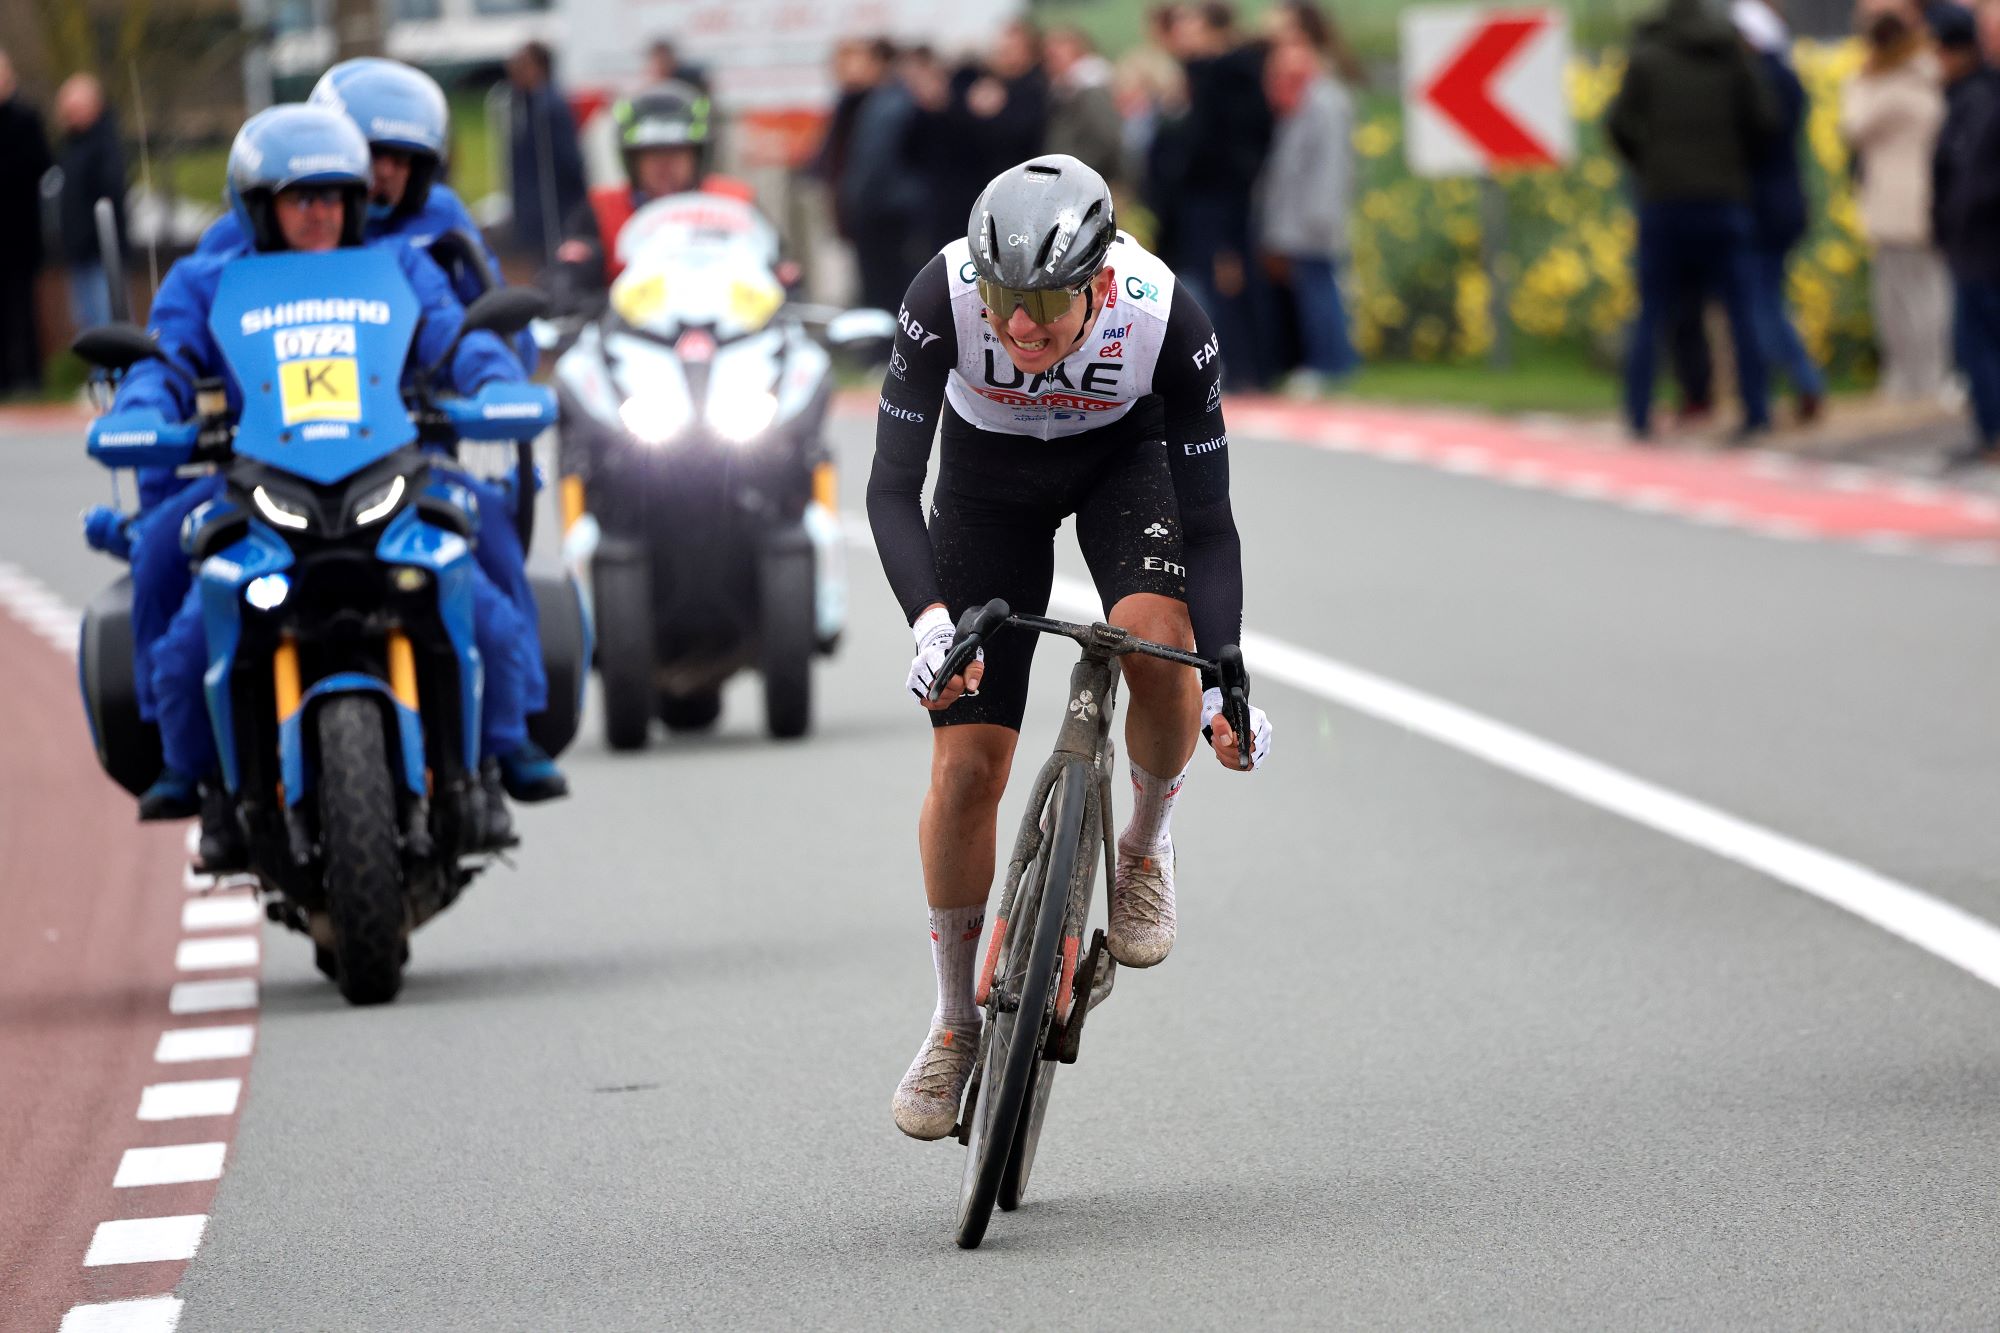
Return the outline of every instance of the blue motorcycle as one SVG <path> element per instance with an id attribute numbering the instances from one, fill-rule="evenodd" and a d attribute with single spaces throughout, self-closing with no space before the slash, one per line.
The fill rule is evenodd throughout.
<path id="1" fill-rule="evenodd" d="M 183 531 L 201 607 L 208 662 L 203 683 L 227 793 L 273 919 L 314 938 L 318 963 L 354 1004 L 388 1002 L 400 990 L 410 931 L 449 905 L 510 837 L 495 838 L 480 769 L 482 663 L 473 632 L 475 505 L 432 445 L 511 440 L 521 452 L 556 419 L 554 395 L 538 385 L 491 384 L 473 398 L 442 399 L 421 379 L 406 401 L 402 374 L 421 308 L 392 255 L 376 248 L 244 257 L 225 270 L 208 322 L 243 400 L 232 426 L 220 383 L 198 386 L 199 420 L 152 429 L 102 418 L 92 427 L 89 452 L 108 468 L 216 463 L 226 480 L 223 497 L 194 512 Z M 158 737 L 139 716 L 131 681 L 129 592 L 116 585 L 87 610 L 80 669 L 97 752 L 109 775 L 135 793 L 158 771 Z M 545 750 L 561 751 L 574 733 L 578 699 L 557 682 L 581 682 L 588 637 L 575 596 L 545 596 L 538 584 L 553 704 L 532 726 Z M 159 350 L 140 329 L 115 324 L 80 337 L 76 350 L 113 378 Z M 517 332 L 542 304 L 534 291 L 509 288 L 475 301 L 464 327 Z"/>

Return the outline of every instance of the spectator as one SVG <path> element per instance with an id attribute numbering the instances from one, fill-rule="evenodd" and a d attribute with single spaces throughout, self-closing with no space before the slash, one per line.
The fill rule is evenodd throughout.
<path id="1" fill-rule="evenodd" d="M 1048 129 L 1050 91 L 1039 30 L 1027 20 L 1017 19 L 1003 26 L 985 63 L 961 70 L 955 81 L 955 138 L 962 147 L 956 157 L 962 168 L 957 212 L 965 215 L 986 183 L 999 172 L 1042 153 Z"/>
<path id="2" fill-rule="evenodd" d="M 1719 292 L 1728 312 L 1745 419 L 1733 442 L 1744 443 L 1769 427 L 1766 373 L 1755 321 L 1750 169 L 1778 128 L 1772 94 L 1728 20 L 1712 12 L 1704 0 L 1668 0 L 1663 11 L 1635 30 L 1627 72 L 1609 110 L 1607 128 L 1613 144 L 1635 174 L 1639 209 L 1637 267 L 1640 307 L 1626 358 L 1626 422 L 1637 439 L 1648 439 L 1658 341 L 1684 291 Z"/>
<path id="3" fill-rule="evenodd" d="M 1174 52 L 1178 6 L 1157 5 L 1147 13 L 1147 41 L 1118 61 L 1117 97 L 1125 123 L 1125 143 L 1130 172 L 1137 183 L 1140 201 L 1153 220 L 1150 248 L 1164 257 L 1175 253 L 1174 225 L 1185 172 L 1185 146 L 1188 136 L 1186 71 Z"/>
<path id="4" fill-rule="evenodd" d="M 663 38 L 651 43 L 648 49 L 644 86 L 652 87 L 672 82 L 685 83 L 705 93 L 711 91 L 707 71 L 701 67 L 682 62 L 673 43 Z"/>
<path id="5" fill-rule="evenodd" d="M 1932 164 L 1944 110 L 1941 73 L 1916 15 L 1899 8 L 1880 11 L 1865 21 L 1866 64 L 1842 92 L 1840 131 L 1855 157 L 1857 205 L 1863 227 L 1874 249 L 1871 271 L 1874 318 L 1880 348 L 1883 392 L 1892 399 L 1939 400 L 1947 393 L 1947 330 L 1950 319 L 1949 276 L 1932 242 L 1931 222 Z"/>
<path id="6" fill-rule="evenodd" d="M 1049 108 L 1045 152 L 1074 156 L 1099 172 L 1115 189 L 1124 175 L 1123 126 L 1112 88 L 1112 68 L 1082 32 L 1072 27 L 1051 31 L 1045 43 L 1045 64 L 1049 81 Z"/>
<path id="7" fill-rule="evenodd" d="M 1250 262 L 1252 195 L 1270 145 L 1273 120 L 1263 92 L 1263 45 L 1246 45 L 1237 37 L 1233 6 L 1216 1 L 1179 9 L 1171 36 L 1187 75 L 1189 105 L 1173 146 L 1179 156 L 1177 197 L 1161 201 L 1172 212 L 1170 264 L 1211 316 L 1222 344 L 1233 349 L 1227 368 L 1235 388 L 1261 385 L 1264 350 L 1251 316 L 1255 275 Z"/>
<path id="8" fill-rule="evenodd" d="M 1337 272 L 1349 249 L 1348 220 L 1354 203 L 1353 100 L 1330 67 L 1341 50 L 1333 30 L 1315 6 L 1298 2 L 1273 10 L 1273 43 L 1266 64 L 1266 93 L 1277 118 L 1270 151 L 1258 188 L 1258 241 L 1272 290 L 1288 293 L 1296 319 L 1302 369 L 1292 387 L 1305 394 L 1318 391 L 1320 379 L 1344 376 L 1359 363 L 1348 332 Z M 1290 364 L 1274 357 L 1269 368 L 1274 374 Z M 1269 332 L 1279 321 L 1268 317 L 1259 323 Z"/>
<path id="9" fill-rule="evenodd" d="M 886 39 L 868 45 L 865 67 L 858 71 L 870 85 L 856 111 L 843 172 L 836 184 L 837 210 L 857 258 L 863 304 L 894 311 L 915 270 L 912 238 L 923 215 L 925 200 L 918 179 L 907 167 L 906 145 L 916 114 L 916 104 L 901 79 L 892 75 L 896 49 Z"/>
<path id="10" fill-rule="evenodd" d="M 1799 423 L 1811 424 L 1821 413 L 1826 381 L 1798 332 L 1790 312 L 1787 291 L 1787 259 L 1808 231 L 1807 206 L 1799 155 L 1807 108 L 1807 94 L 1789 59 L 1790 35 L 1783 21 L 1765 0 L 1736 0 L 1730 9 L 1733 21 L 1758 62 L 1778 109 L 1778 131 L 1752 161 L 1753 271 L 1759 344 L 1768 369 L 1784 371 L 1797 398 Z"/>
<path id="11" fill-rule="evenodd" d="M 1953 466 L 1994 460 L 2000 452 L 2000 74 L 1983 61 L 1972 14 L 1966 12 L 1934 22 L 1946 84 L 1947 110 L 1935 153 L 1933 183 L 1933 231 L 1954 278 L 1954 348 L 1972 399 L 1976 437 L 1947 458 Z"/>
<path id="12" fill-rule="evenodd" d="M 903 138 L 902 160 L 920 198 L 908 254 L 916 267 L 921 267 L 936 250 L 965 232 L 971 198 L 967 196 L 964 178 L 966 147 L 957 128 L 951 71 L 931 47 L 921 44 L 905 50 L 896 62 L 896 74 L 913 102 L 912 118 Z"/>
<path id="13" fill-rule="evenodd" d="M 63 182 L 60 200 L 61 231 L 75 326 L 79 330 L 110 322 L 113 308 L 94 213 L 98 199 L 111 200 L 121 252 L 126 231 L 125 198 L 127 187 L 126 164 L 113 113 L 107 108 L 101 85 L 94 75 L 79 72 L 65 81 L 57 92 L 55 116 L 64 133 L 58 159 Z"/>
<path id="14" fill-rule="evenodd" d="M 537 40 L 524 44 L 507 62 L 507 75 L 512 88 L 510 103 L 510 161 L 514 244 L 518 250 L 548 260 L 562 236 L 563 223 L 586 201 L 586 186 L 576 127 L 568 103 L 553 82 L 553 57 L 548 47 Z"/>
<path id="15" fill-rule="evenodd" d="M 40 348 L 35 306 L 35 278 L 43 259 L 40 207 L 40 181 L 52 165 L 41 116 L 19 96 L 13 67 L 7 54 L 0 50 L 0 395 L 39 390 L 42 382 Z"/>

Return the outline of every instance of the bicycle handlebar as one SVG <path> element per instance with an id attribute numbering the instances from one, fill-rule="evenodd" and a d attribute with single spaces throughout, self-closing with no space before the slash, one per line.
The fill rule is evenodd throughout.
<path id="1" fill-rule="evenodd" d="M 1083 625 L 1027 614 L 1013 614 L 1004 599 L 993 599 L 983 606 L 968 608 L 958 620 L 954 642 L 927 693 L 931 702 L 938 701 L 949 682 L 967 669 L 986 642 L 1001 628 L 1011 626 L 1065 637 L 1113 656 L 1137 653 L 1183 664 L 1214 676 L 1224 697 L 1223 715 L 1238 741 L 1238 769 L 1250 769 L 1253 738 L 1249 718 L 1249 675 L 1238 645 L 1225 645 L 1213 661 L 1189 652 L 1143 640 L 1118 627 L 1102 623 Z"/>

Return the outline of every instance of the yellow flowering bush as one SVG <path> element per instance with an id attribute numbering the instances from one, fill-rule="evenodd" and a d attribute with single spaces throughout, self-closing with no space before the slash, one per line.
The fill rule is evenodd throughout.
<path id="1" fill-rule="evenodd" d="M 1625 73 L 1622 54 L 1573 60 L 1565 85 L 1578 127 L 1578 152 L 1564 169 L 1503 175 L 1508 232 L 1498 265 L 1506 290 L 1505 313 L 1517 338 L 1579 348 L 1604 366 L 1614 365 L 1637 304 L 1632 256 L 1638 235 L 1624 170 L 1607 143 L 1602 121 Z M 1365 356 L 1376 359 L 1467 360 L 1486 356 L 1493 344 L 1491 287 L 1482 261 L 1481 187 L 1471 180 L 1420 180 L 1406 168 L 1399 105 L 1371 102 L 1353 137 L 1360 168 L 1361 193 L 1352 223 L 1351 315 L 1356 343 Z M 1860 44 L 1799 42 L 1794 59 L 1810 100 L 1802 150 L 1813 229 L 1792 256 L 1789 289 L 1801 334 L 1814 355 L 1838 374 L 1865 371 L 1872 363 L 1865 247 L 1837 127 L 1840 89 L 1862 63 Z"/>

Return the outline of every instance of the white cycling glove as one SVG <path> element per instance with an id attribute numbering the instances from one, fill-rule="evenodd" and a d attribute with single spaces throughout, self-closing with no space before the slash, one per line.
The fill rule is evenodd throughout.
<path id="1" fill-rule="evenodd" d="M 1272 728 L 1267 716 L 1260 708 L 1250 704 L 1249 719 L 1253 742 L 1250 752 L 1252 769 L 1260 766 L 1267 756 L 1271 744 Z M 1215 717 L 1223 711 L 1224 703 L 1221 688 L 1211 686 L 1203 693 L 1201 707 L 1203 734 L 1213 742 L 1210 728 Z M 1240 736 L 1238 740 L 1239 748 L 1242 742 Z"/>
<path id="2" fill-rule="evenodd" d="M 933 607 L 923 613 L 912 628 L 917 650 L 910 668 L 906 684 L 910 692 L 920 701 L 928 700 L 930 688 L 950 651 L 956 636 L 955 624 L 944 607 Z M 975 661 L 983 663 L 983 648 L 976 653 Z M 967 695 L 978 693 L 975 689 L 967 689 Z"/>

